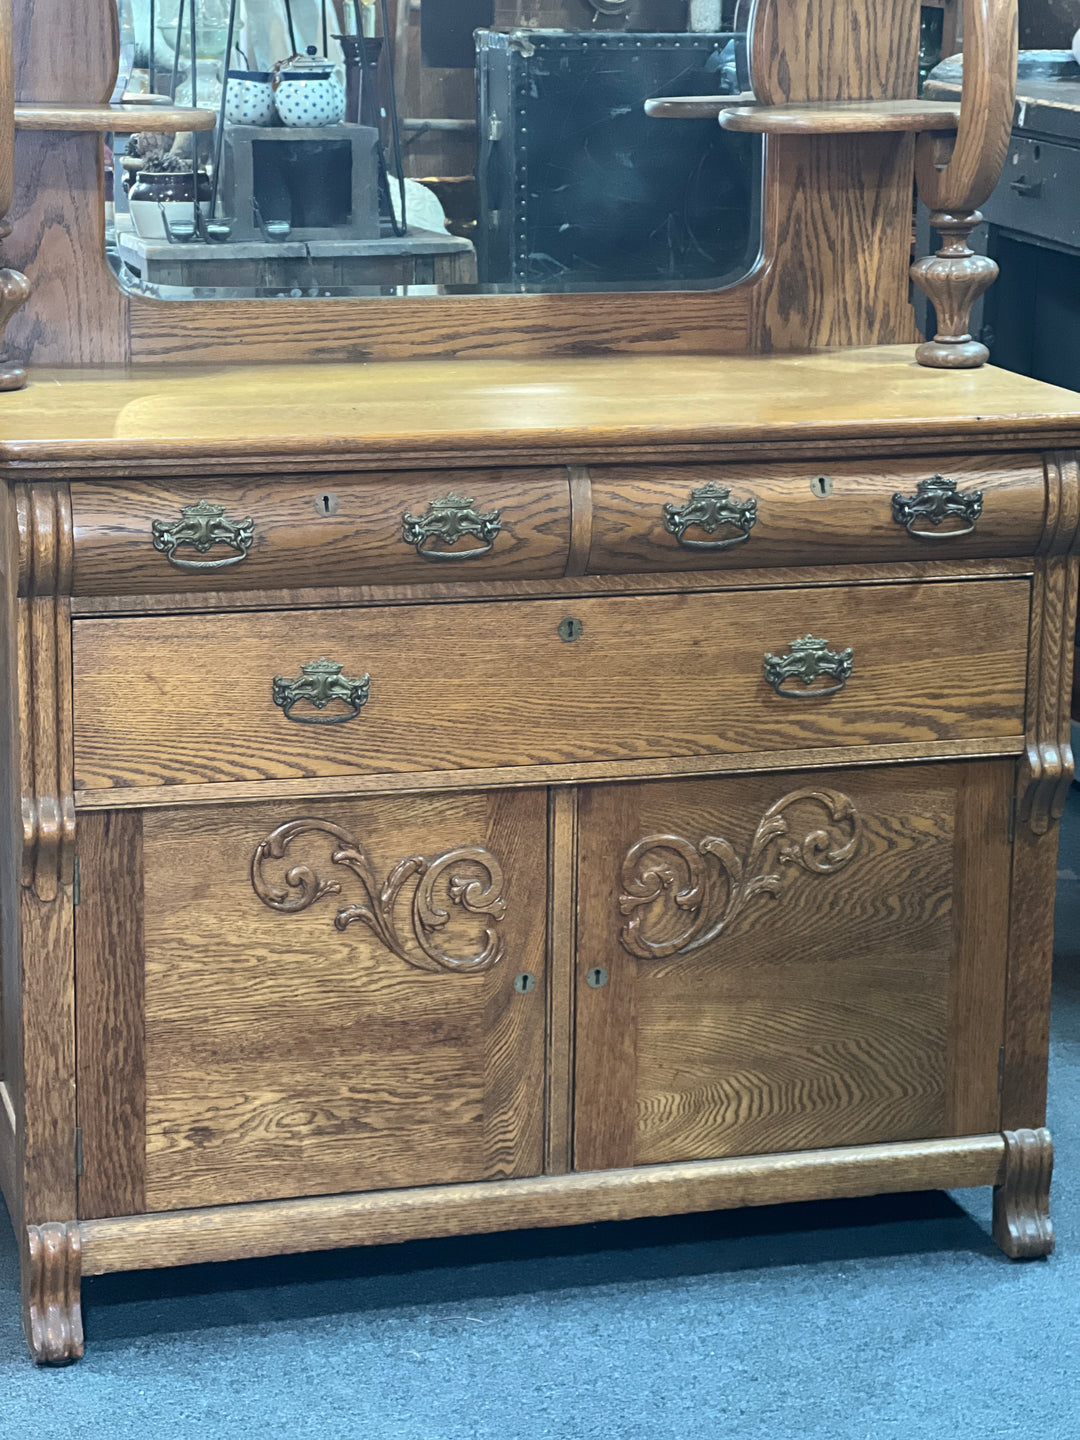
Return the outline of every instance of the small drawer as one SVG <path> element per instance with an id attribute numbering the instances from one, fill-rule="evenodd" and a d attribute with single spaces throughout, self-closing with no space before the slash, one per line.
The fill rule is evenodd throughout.
<path id="1" fill-rule="evenodd" d="M 570 538 L 569 484 L 566 469 L 556 467 L 396 473 L 391 475 L 323 474 L 310 479 L 208 480 L 71 484 L 74 537 L 74 594 L 86 595 L 245 590 L 507 578 L 546 578 L 564 574 Z"/>
<path id="2" fill-rule="evenodd" d="M 881 461 L 872 469 L 855 460 L 816 465 L 591 466 L 593 515 L 588 573 L 607 574 L 698 569 L 1029 555 L 1036 551 L 1044 526 L 1046 487 L 1041 456 L 1021 454 L 958 459 Z"/>
<path id="3" fill-rule="evenodd" d="M 997 738 L 1011 754 L 1023 733 L 1030 585 L 1013 579 L 398 607 L 385 609 L 80 619 L 74 622 L 75 764 L 78 790 L 508 767 Z"/>

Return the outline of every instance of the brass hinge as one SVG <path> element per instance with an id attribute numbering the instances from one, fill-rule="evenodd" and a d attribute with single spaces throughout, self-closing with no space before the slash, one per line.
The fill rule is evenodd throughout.
<path id="1" fill-rule="evenodd" d="M 1003 1091 L 1005 1072 L 1005 1049 L 1003 1046 L 999 1049 L 998 1066 L 998 1078 L 997 1082 L 999 1095 Z"/>
<path id="2" fill-rule="evenodd" d="M 84 1167 L 83 1142 L 83 1132 L 81 1127 L 75 1128 L 75 1168 L 76 1178 L 82 1178 Z"/>
<path id="3" fill-rule="evenodd" d="M 74 858 L 73 887 L 73 904 L 77 907 L 80 903 L 81 895 L 81 884 L 80 861 L 77 853 Z"/>

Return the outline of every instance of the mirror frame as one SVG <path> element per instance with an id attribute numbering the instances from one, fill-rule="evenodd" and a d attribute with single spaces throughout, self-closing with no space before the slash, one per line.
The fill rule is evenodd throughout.
<path id="1" fill-rule="evenodd" d="M 909 134 L 770 136 L 766 144 L 761 258 L 748 277 L 725 290 L 474 296 L 166 301 L 123 292 L 105 257 L 104 170 L 101 134 L 63 128 L 61 110 L 105 104 L 115 82 L 120 49 L 114 0 L 14 0 L 15 101 L 50 102 L 58 107 L 57 129 L 16 133 L 15 189 L 4 259 L 30 279 L 31 297 L 7 327 L 10 352 L 34 364 L 220 363 L 528 357 L 650 353 L 738 353 L 905 342 L 917 338 L 908 293 L 915 139 Z M 773 94 L 780 74 L 797 88 L 786 99 L 900 99 L 916 95 L 920 0 L 757 0 L 752 25 L 751 69 L 757 94 Z M 790 58 L 814 25 L 821 43 L 796 66 Z M 869 55 L 852 53 L 851 35 L 861 19 Z"/>

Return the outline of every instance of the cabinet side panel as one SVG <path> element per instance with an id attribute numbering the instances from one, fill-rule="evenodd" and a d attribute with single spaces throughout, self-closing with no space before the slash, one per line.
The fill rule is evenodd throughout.
<path id="1" fill-rule="evenodd" d="M 1037 835 L 1026 823 L 1018 823 L 1013 857 L 1012 898 L 1009 933 L 1008 993 L 1001 1119 L 1002 1130 L 1036 1129 L 1045 1124 L 1049 1041 L 1050 992 L 1053 954 L 1053 928 L 1059 826 Z"/>
<path id="2" fill-rule="evenodd" d="M 139 1213 L 145 1208 L 144 1185 L 145 1144 L 144 981 L 142 918 L 142 813 L 134 811 L 93 813 L 80 818 L 80 904 L 76 912 L 78 1118 L 83 1134 L 84 1170 L 79 1182 L 79 1216 L 84 1219 Z"/>
<path id="3" fill-rule="evenodd" d="M 999 1052 L 1003 1037 L 1006 972 L 1008 949 L 1011 849 L 1008 839 L 1009 812 L 1015 781 L 1015 765 L 1009 761 L 991 765 L 966 767 L 957 789 L 956 840 L 953 893 L 954 954 L 949 997 L 949 1062 L 946 1128 L 951 1135 L 975 1133 L 999 1129 Z"/>
<path id="4" fill-rule="evenodd" d="M 0 1078 L 7 1095 L 0 1098 L 0 1185 L 14 1222 L 21 1212 L 15 1130 L 12 1123 L 21 1106 L 22 1087 L 19 1042 L 20 1014 L 20 992 L 18 876 L 21 829 L 15 780 L 19 772 L 17 723 L 18 707 L 15 668 L 15 594 L 17 574 L 17 541 L 14 499 L 8 486 L 0 486 Z"/>

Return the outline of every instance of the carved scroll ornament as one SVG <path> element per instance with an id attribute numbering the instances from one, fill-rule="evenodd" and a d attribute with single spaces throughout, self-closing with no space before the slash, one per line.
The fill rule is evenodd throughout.
<path id="1" fill-rule="evenodd" d="M 336 825 L 314 819 L 298 819 L 280 827 L 259 844 L 252 861 L 252 884 L 258 898 L 270 908 L 291 915 L 308 909 L 327 896 L 341 893 L 341 882 L 321 878 L 304 862 L 291 866 L 284 874 L 285 889 L 269 881 L 263 869 L 267 861 L 282 861 L 294 840 L 309 834 L 327 835 L 337 842 L 330 862 L 354 873 L 366 893 L 367 902 L 343 906 L 334 917 L 334 926 L 341 932 L 357 921 L 366 924 L 393 954 L 415 968 L 430 971 L 475 972 L 491 969 L 503 956 L 502 939 L 493 925 L 486 928 L 484 948 L 467 957 L 448 955 L 434 943 L 451 912 L 436 902 L 437 887 L 445 880 L 447 899 L 470 914 L 489 916 L 496 924 L 506 917 L 506 903 L 502 896 L 504 877 L 499 861 L 490 853 L 478 847 L 460 847 L 430 861 L 418 855 L 400 860 L 380 886 L 373 864 L 361 845 Z M 411 908 L 411 938 L 421 953 L 409 944 L 399 917 L 399 901 L 407 881 L 418 876 Z M 468 867 L 480 868 L 486 880 L 467 873 Z"/>
<path id="2" fill-rule="evenodd" d="M 838 791 L 805 789 L 790 793 L 771 805 L 760 821 L 745 862 L 726 839 L 709 835 L 696 845 L 677 835 L 651 835 L 633 845 L 623 861 L 620 912 L 631 917 L 621 930 L 621 943 L 632 955 L 647 959 L 690 953 L 716 940 L 757 895 L 780 896 L 783 865 L 796 865 L 809 873 L 823 875 L 837 872 L 853 858 L 859 839 L 859 816 L 850 798 Z M 825 828 L 809 829 L 791 824 L 786 812 L 801 801 L 823 809 L 828 819 Z M 649 939 L 644 930 L 650 920 L 645 907 L 664 901 L 664 939 Z M 689 917 L 688 922 L 672 936 L 669 905 Z"/>

